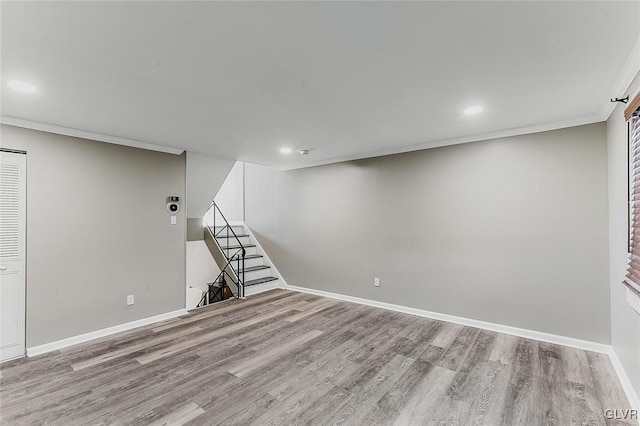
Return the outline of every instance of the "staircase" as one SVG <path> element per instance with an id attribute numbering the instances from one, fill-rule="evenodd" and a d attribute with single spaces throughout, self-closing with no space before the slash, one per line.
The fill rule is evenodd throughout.
<path id="1" fill-rule="evenodd" d="M 272 268 L 256 242 L 244 224 L 237 224 L 231 225 L 226 219 L 214 201 L 209 209 L 213 209 L 213 224 L 208 224 L 205 228 L 205 242 L 212 255 L 221 271 L 217 278 L 211 283 L 207 283 L 208 289 L 203 295 L 198 307 L 227 299 L 232 295 L 237 298 L 241 298 L 279 287 L 278 276 L 272 272 Z"/>
<path id="2" fill-rule="evenodd" d="M 225 255 L 232 258 L 234 265 L 241 257 L 240 253 L 232 255 L 243 247 L 245 250 L 244 265 L 243 271 L 241 265 L 239 272 L 241 275 L 244 270 L 244 288 L 246 296 L 277 287 L 277 283 L 273 283 L 279 279 L 271 271 L 272 267 L 266 261 L 264 256 L 258 249 L 256 244 L 251 236 L 245 231 L 245 225 L 228 225 L 233 229 L 233 233 L 226 234 L 226 225 L 221 227 L 212 228 L 216 236 L 215 238 L 219 246 Z M 266 287 L 266 283 L 271 283 Z"/>

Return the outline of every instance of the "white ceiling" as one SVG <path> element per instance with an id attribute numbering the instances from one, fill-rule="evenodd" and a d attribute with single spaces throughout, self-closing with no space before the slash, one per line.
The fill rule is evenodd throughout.
<path id="1" fill-rule="evenodd" d="M 640 65 L 640 2 L 595 2 L 195 2 L 43 2 L 3 2 L 1 13 L 2 92 L 1 103 L 3 121 L 42 127 L 42 123 L 98 134 L 107 139 L 115 137 L 286 168 L 382 154 L 598 121 L 610 113 L 608 98 L 623 92 Z M 18 93 L 6 88 L 7 79 L 27 80 L 39 88 L 35 94 Z M 312 150 L 308 156 L 280 154 L 281 146 Z M 463 108 L 477 104 L 484 106 L 484 112 L 471 118 L 462 115 Z"/>

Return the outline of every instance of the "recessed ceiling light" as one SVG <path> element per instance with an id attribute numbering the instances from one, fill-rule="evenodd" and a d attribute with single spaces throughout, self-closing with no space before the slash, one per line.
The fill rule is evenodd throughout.
<path id="1" fill-rule="evenodd" d="M 292 151 L 292 149 L 287 147 L 283 148 L 281 148 L 280 151 L 281 153 L 286 154 L 290 154 Z"/>
<path id="2" fill-rule="evenodd" d="M 7 86 L 15 90 L 22 92 L 28 93 L 32 93 L 36 92 L 36 88 L 37 87 L 32 84 L 23 81 L 15 80 L 11 80 L 7 81 Z"/>
<path id="3" fill-rule="evenodd" d="M 480 106 L 469 106 L 471 107 L 467 107 L 464 111 L 464 114 L 468 116 L 471 115 L 475 115 L 480 113 L 484 109 Z"/>

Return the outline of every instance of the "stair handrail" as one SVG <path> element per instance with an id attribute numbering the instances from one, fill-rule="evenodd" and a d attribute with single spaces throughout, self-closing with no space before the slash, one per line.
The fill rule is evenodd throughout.
<path id="1" fill-rule="evenodd" d="M 214 240 L 227 260 L 227 263 L 221 271 L 225 271 L 228 265 L 235 272 L 238 280 L 238 293 L 237 298 L 245 298 L 245 292 L 244 284 L 245 280 L 245 263 L 246 249 L 224 215 L 214 199 L 209 206 L 205 215 L 214 207 L 213 218 L 213 231 L 211 231 L 211 227 L 208 222 L 206 224 L 214 238 Z M 230 255 L 229 242 L 229 230 L 239 245 L 239 249 L 232 255 Z M 227 244 L 226 253 L 216 238 L 226 229 L 226 238 Z M 219 212 L 225 224 L 220 231 L 216 233 L 216 211 Z M 233 266 L 232 262 L 234 257 L 239 254 L 241 255 L 236 258 L 238 266 L 237 271 Z"/>
<path id="2" fill-rule="evenodd" d="M 244 269 L 242 275 L 239 273 L 240 269 L 240 261 L 242 258 L 242 265 L 244 265 L 244 258 L 239 257 L 242 253 L 242 249 L 240 248 L 234 251 L 232 255 L 229 249 L 224 249 L 216 238 L 214 230 L 207 223 L 206 226 L 207 230 L 226 261 L 225 265 L 221 269 L 221 271 L 216 278 L 216 281 L 224 271 L 232 280 L 235 283 L 233 276 L 229 275 L 226 269 L 230 268 L 235 274 L 235 276 L 238 280 L 237 286 L 239 291 L 233 295 L 237 298 L 241 298 L 244 294 Z M 238 262 L 238 269 L 237 271 L 233 264 L 234 260 Z"/>
<path id="3" fill-rule="evenodd" d="M 207 305 L 207 296 L 211 296 L 211 288 L 215 283 L 219 281 L 220 277 L 226 274 L 231 278 L 232 278 L 226 270 L 226 265 L 220 272 L 213 282 L 209 283 L 207 283 L 207 289 L 202 296 L 200 300 L 196 306 L 196 308 L 199 308 Z M 224 291 L 223 289 L 222 298 L 224 297 Z"/>

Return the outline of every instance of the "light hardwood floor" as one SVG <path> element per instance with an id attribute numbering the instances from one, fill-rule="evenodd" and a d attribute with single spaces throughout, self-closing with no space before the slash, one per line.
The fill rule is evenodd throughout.
<path id="1" fill-rule="evenodd" d="M 634 424 L 605 420 L 604 410 L 630 408 L 607 356 L 463 326 L 300 293 L 275 290 L 243 300 L 231 300 L 194 311 L 190 315 L 30 359 L 9 362 L 0 366 L 0 414 L 2 424 L 29 425 L 41 424 L 70 425 L 120 424 L 125 425 L 307 424 L 314 425 L 511 425 Z"/>

